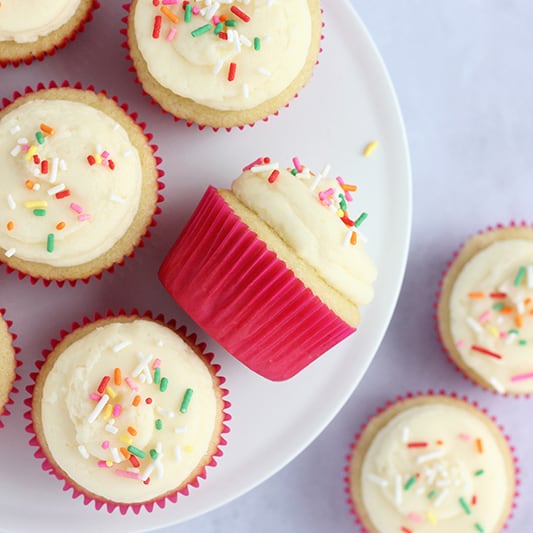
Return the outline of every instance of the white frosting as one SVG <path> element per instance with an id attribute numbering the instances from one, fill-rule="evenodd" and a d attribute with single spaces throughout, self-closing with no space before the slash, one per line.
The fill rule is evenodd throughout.
<path id="1" fill-rule="evenodd" d="M 0 41 L 14 41 L 18 43 L 35 42 L 39 37 L 47 35 L 60 27 L 72 17 L 80 4 L 80 0 L 1 0 L 0 11 Z"/>
<path id="2" fill-rule="evenodd" d="M 324 280 L 356 305 L 366 304 L 374 298 L 372 284 L 376 277 L 376 269 L 365 249 L 362 237 L 358 239 L 357 244 L 353 245 L 347 243 L 347 232 L 351 231 L 341 220 L 335 210 L 322 204 L 318 195 L 332 187 L 336 192 L 330 197 L 337 202 L 339 193 L 344 193 L 335 179 L 322 178 L 315 189 L 311 190 L 316 180 L 307 171 L 295 176 L 281 168 L 278 178 L 272 184 L 268 180 L 271 170 L 258 172 L 246 171 L 232 183 L 232 190 L 239 200 L 257 215 L 277 233 L 294 252 L 298 256 L 317 271 Z"/>
<path id="3" fill-rule="evenodd" d="M 112 247 L 127 231 L 138 209 L 142 184 L 142 170 L 138 152 L 131 143 L 126 131 L 107 115 L 89 105 L 65 100 L 30 100 L 2 117 L 0 123 L 0 247 L 7 251 L 13 250 L 18 258 L 60 267 L 82 264 L 100 256 Z M 114 161 L 114 171 L 104 159 L 91 166 L 88 162 L 87 156 L 96 154 L 97 150 L 109 152 L 107 161 Z M 56 130 L 52 135 L 43 134 L 43 145 L 35 137 L 42 123 Z M 25 202 L 46 202 L 44 217 L 35 215 L 33 206 Z M 35 164 L 32 153 L 48 161 L 48 174 L 41 174 L 42 162 Z M 70 191 L 70 196 L 58 199 L 53 193 L 63 186 Z M 53 250 L 49 252 L 48 241 L 50 233 L 54 236 Z M 34 189 L 27 188 L 29 182 L 34 182 Z M 66 224 L 62 230 L 56 226 L 62 223 Z"/>
<path id="4" fill-rule="evenodd" d="M 399 532 L 403 527 L 418 533 L 449 533 L 453 531 L 476 531 L 476 523 L 482 528 L 477 531 L 495 532 L 506 514 L 511 490 L 504 457 L 501 448 L 487 425 L 479 416 L 460 407 L 443 403 L 411 407 L 390 420 L 375 436 L 365 456 L 361 472 L 361 483 L 364 506 L 377 530 L 382 533 Z M 427 443 L 426 447 L 408 447 L 415 443 Z"/>
<path id="5" fill-rule="evenodd" d="M 451 293 L 449 311 L 452 337 L 465 364 L 500 391 L 520 393 L 533 391 L 533 315 L 529 312 L 533 311 L 533 241 L 516 239 L 497 241 L 471 258 L 458 275 Z M 480 347 L 500 356 L 502 359 L 474 350 L 472 346 Z M 523 266 L 524 275 L 516 286 L 517 276 Z"/>
<path id="6" fill-rule="evenodd" d="M 224 1 L 219 9 L 213 10 L 206 7 L 217 2 L 199 0 L 191 4 L 200 8 L 203 14 L 193 15 L 191 22 L 184 22 L 185 13 L 182 8 L 182 2 L 164 6 L 179 17 L 179 23 L 174 24 L 149 0 L 137 0 L 134 17 L 134 25 L 138 46 L 152 76 L 162 85 L 176 94 L 193 100 L 198 103 L 220 110 L 238 110 L 251 108 L 279 94 L 296 78 L 306 61 L 311 41 L 312 23 L 307 0 L 252 0 L 248 2 Z M 231 33 L 234 42 L 224 40 L 214 34 L 214 25 L 212 18 L 206 19 L 209 14 L 228 14 L 228 18 L 237 21 L 237 26 L 223 28 Z M 160 38 L 153 38 L 154 16 L 162 16 Z M 250 17 L 249 22 L 245 22 L 229 11 L 235 5 Z M 196 37 L 191 36 L 192 31 L 209 23 L 213 24 L 209 32 Z M 233 62 L 236 66 L 235 81 L 228 81 L 229 64 Z M 255 37 L 260 39 L 260 51 L 254 48 Z M 177 32 L 172 40 L 167 40 L 169 30 Z"/>
<path id="7" fill-rule="evenodd" d="M 177 488 L 204 459 L 214 433 L 217 414 L 217 396 L 211 373 L 203 362 L 185 342 L 170 329 L 152 321 L 140 319 L 130 323 L 113 323 L 98 328 L 74 343 L 61 354 L 48 375 L 43 389 L 42 418 L 45 438 L 52 456 L 62 469 L 78 484 L 97 495 L 115 502 L 128 503 L 149 501 Z M 91 421 L 98 400 L 89 397 L 96 392 L 104 376 L 110 376 L 108 386 L 116 396 L 110 398 L 108 405 L 121 405 L 121 413 L 117 416 L 103 411 Z M 123 478 L 119 473 L 134 467 L 118 451 L 131 445 L 143 451 L 147 457 L 139 459 L 139 479 Z M 160 379 L 168 379 L 168 389 L 162 392 L 160 384 L 143 380 L 150 374 L 150 381 L 155 379 L 154 361 L 160 359 Z M 193 390 L 186 413 L 179 412 L 187 389 Z M 135 375 L 141 358 L 151 357 L 147 370 Z M 117 386 L 114 375 L 114 368 L 121 368 L 122 383 Z M 146 485 L 142 479 L 151 469 L 150 480 Z M 100 461 L 110 461 L 110 467 L 97 466 Z M 136 395 L 142 399 L 137 407 L 132 404 Z M 151 456 L 150 449 L 159 452 L 155 461 Z M 135 437 L 128 431 L 128 427 L 135 428 Z M 133 391 L 126 378 L 138 389 Z M 156 428 L 159 419 L 162 425 L 161 429 Z M 119 430 L 110 432 L 110 426 Z"/>

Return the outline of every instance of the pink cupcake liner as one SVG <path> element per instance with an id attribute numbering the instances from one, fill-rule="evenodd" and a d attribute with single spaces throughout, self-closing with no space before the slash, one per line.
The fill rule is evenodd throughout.
<path id="1" fill-rule="evenodd" d="M 244 125 L 222 128 L 199 124 L 189 120 L 181 118 L 163 108 L 150 94 L 146 92 L 137 74 L 130 52 L 127 33 L 128 19 L 131 6 L 131 2 L 121 5 L 126 12 L 126 14 L 121 20 L 124 26 L 120 31 L 121 35 L 125 38 L 121 45 L 127 52 L 125 57 L 130 64 L 128 71 L 136 76 L 134 80 L 141 88 L 142 94 L 150 99 L 151 104 L 159 108 L 163 114 L 169 115 L 175 122 L 184 121 L 187 127 L 196 126 L 200 132 L 207 127 L 214 132 L 224 129 L 229 132 L 233 129 L 244 130 L 246 126 L 250 127 L 254 127 L 256 122 L 249 123 Z M 263 122 L 268 122 L 271 117 L 278 117 L 280 109 L 279 109 L 259 120 Z M 281 108 L 289 108 L 291 102 L 289 101 Z M 293 99 L 297 99 L 300 93 L 295 93 Z M 319 55 L 323 51 L 322 47 L 319 48 Z M 318 57 L 315 64 L 319 65 Z M 324 29 L 324 22 L 322 21 L 321 25 Z M 320 38 L 324 39 L 323 33 Z M 323 8 L 321 12 L 323 15 Z"/>
<path id="2" fill-rule="evenodd" d="M 15 343 L 18 336 L 14 333 L 11 330 L 13 323 L 12 321 L 8 320 L 6 316 L 5 317 L 6 310 L 0 307 L 0 315 L 3 319 L 7 325 L 9 333 L 11 336 L 13 345 L 15 360 L 15 377 L 12 384 L 21 379 L 21 378 L 17 370 L 22 364 L 22 360 L 18 359 L 18 355 L 21 350 Z M 10 416 L 10 412 L 7 408 L 8 405 L 12 405 L 14 403 L 13 396 L 20 391 L 13 385 L 8 396 L 7 402 L 4 404 L 3 408 L 0 408 L 0 429 L 4 427 L 2 417 Z"/>
<path id="3" fill-rule="evenodd" d="M 193 320 L 229 352 L 256 373 L 271 380 L 278 381 L 289 379 L 355 330 L 336 315 L 300 281 L 274 253 L 269 250 L 232 210 L 213 187 L 209 187 L 178 239 L 161 266 L 159 276 L 162 283 L 178 304 L 191 316 Z"/>
<path id="4" fill-rule="evenodd" d="M 83 278 L 72 280 L 55 280 L 38 277 L 18 271 L 10 266 L 0 258 L 0 265 L 4 264 L 7 274 L 16 273 L 21 281 L 27 277 L 32 285 L 42 281 L 44 286 L 48 286 L 53 283 L 62 288 L 67 282 L 70 286 L 75 286 L 79 282 L 86 284 L 92 279 L 101 279 L 105 271 L 113 273 L 116 266 L 121 266 L 125 263 L 126 257 L 130 258 L 134 258 L 136 249 L 145 247 L 145 240 L 151 237 L 151 228 L 157 227 L 157 222 L 156 217 L 162 212 L 160 204 L 164 201 L 164 197 L 161 192 L 166 187 L 162 179 L 165 174 L 161 168 L 162 158 L 154 154 L 160 149 L 155 143 L 150 143 L 153 139 L 154 135 L 146 130 L 146 123 L 139 121 L 137 112 L 130 112 L 128 104 L 120 102 L 116 96 L 109 96 L 105 90 L 101 90 L 97 92 L 93 85 L 89 85 L 85 87 L 79 82 L 71 83 L 66 80 L 59 85 L 54 81 L 49 82 L 48 86 L 39 82 L 35 89 L 29 86 L 26 86 L 23 93 L 15 91 L 11 99 L 2 97 L 0 111 L 21 97 L 45 89 L 68 88 L 93 91 L 98 94 L 102 94 L 115 102 L 142 130 L 152 149 L 157 167 L 157 183 L 158 191 L 156 205 L 152 218 L 140 240 L 129 255 L 125 256 L 118 262 L 103 270 L 96 274 Z"/>
<path id="5" fill-rule="evenodd" d="M 445 269 L 442 272 L 439 282 L 439 286 L 434 296 L 433 311 L 434 329 L 438 338 L 442 351 L 446 356 L 448 362 L 452 365 L 454 369 L 464 380 L 477 387 L 496 396 L 510 398 L 521 399 L 526 399 L 531 397 L 531 393 L 520 393 L 507 392 L 501 393 L 492 388 L 485 387 L 463 371 L 463 369 L 455 362 L 445 344 L 440 330 L 438 318 L 438 307 L 442 292 L 443 282 L 455 260 L 459 255 L 465 244 L 468 242 L 469 238 L 466 238 L 453 253 L 452 258 L 447 261 Z M 493 226 L 488 226 L 484 229 L 479 230 L 473 235 L 479 235 L 496 230 L 508 228 L 533 227 L 533 223 L 529 223 L 523 220 L 519 222 L 513 220 L 506 224 L 498 223 Z"/>
<path id="6" fill-rule="evenodd" d="M 508 527 L 509 523 L 512 519 L 517 506 L 517 500 L 520 496 L 521 474 L 515 447 L 511 444 L 511 440 L 504 428 L 498 421 L 495 416 L 490 415 L 487 409 L 480 407 L 477 401 L 469 399 L 466 395 L 461 396 L 454 392 L 449 392 L 443 389 L 436 391 L 430 388 L 427 392 L 419 391 L 415 393 L 409 392 L 403 396 L 399 395 L 393 400 L 387 401 L 384 406 L 378 407 L 374 415 L 370 415 L 365 423 L 362 424 L 359 430 L 354 436 L 352 441 L 349 446 L 349 452 L 345 457 L 345 466 L 343 470 L 344 477 L 343 478 L 344 492 L 346 496 L 346 501 L 350 514 L 353 518 L 354 522 L 359 528 L 360 533 L 370 533 L 364 526 L 359 516 L 359 514 L 351 495 L 350 474 L 350 465 L 353 455 L 356 451 L 358 443 L 364 431 L 372 419 L 386 411 L 391 407 L 403 401 L 419 397 L 430 396 L 443 396 L 463 401 L 476 408 L 485 415 L 497 426 L 508 445 L 512 457 L 514 468 L 514 489 L 513 500 L 503 528 L 505 531 Z"/>
<path id="7" fill-rule="evenodd" d="M 11 60 L 0 60 L 0 69 L 10 65 L 16 68 L 22 65 L 29 65 L 34 61 L 43 61 L 46 56 L 54 56 L 59 49 L 63 49 L 70 42 L 75 40 L 78 34 L 84 31 L 86 24 L 93 20 L 94 15 L 94 11 L 100 7 L 100 4 L 98 0 L 93 0 L 92 6 L 88 11 L 85 17 L 80 24 L 70 35 L 66 37 L 59 43 L 55 45 L 50 49 L 39 53 L 39 54 L 24 58 Z"/>
<path id="8" fill-rule="evenodd" d="M 228 389 L 221 387 L 227 379 L 219 374 L 221 366 L 213 362 L 215 355 L 211 352 L 206 352 L 207 346 L 205 342 L 198 342 L 197 333 L 188 333 L 185 326 L 178 327 L 175 318 L 167 321 L 161 313 L 156 316 L 150 311 L 141 313 L 135 308 L 128 312 L 121 308 L 116 313 L 109 309 L 103 314 L 95 313 L 93 318 L 83 317 L 80 323 L 73 322 L 68 330 L 60 330 L 58 339 L 52 339 L 51 348 L 42 350 L 42 359 L 36 361 L 37 372 L 30 373 L 31 384 L 26 387 L 26 391 L 29 395 L 23 402 L 28 408 L 23 417 L 30 422 L 25 429 L 31 436 L 29 444 L 36 449 L 33 456 L 40 461 L 42 470 L 63 482 L 63 491 L 72 491 L 72 500 L 83 496 L 83 504 L 87 506 L 94 504 L 96 511 L 105 507 L 108 513 L 113 513 L 117 508 L 122 515 L 130 511 L 137 515 L 143 508 L 151 513 L 155 506 L 162 508 L 166 507 L 167 502 L 176 503 L 180 496 L 187 496 L 191 488 L 198 488 L 202 479 L 206 479 L 208 467 L 212 468 L 217 466 L 218 460 L 223 454 L 223 447 L 227 445 L 225 437 L 231 430 L 227 424 L 231 419 L 231 415 L 227 411 L 232 405 L 226 398 L 229 393 Z M 216 451 L 208 464 L 203 467 L 198 475 L 184 487 L 172 493 L 146 503 L 125 504 L 107 501 L 90 496 L 72 485 L 66 477 L 57 471 L 44 452 L 35 433 L 32 416 L 32 402 L 33 392 L 38 374 L 47 358 L 56 346 L 68 335 L 79 328 L 103 318 L 115 317 L 120 315 L 135 316 L 142 318 L 148 318 L 162 323 L 183 335 L 200 350 L 213 369 L 221 390 L 223 405 L 223 423 Z"/>

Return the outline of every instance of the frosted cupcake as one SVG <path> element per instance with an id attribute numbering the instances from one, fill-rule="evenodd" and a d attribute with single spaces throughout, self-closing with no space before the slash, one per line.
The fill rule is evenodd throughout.
<path id="1" fill-rule="evenodd" d="M 10 63 L 17 65 L 21 62 L 30 63 L 34 59 L 42 59 L 45 54 L 53 54 L 57 48 L 62 48 L 79 31 L 83 29 L 84 23 L 92 19 L 92 11 L 100 4 L 95 0 L 56 0 L 43 2 L 38 0 L 2 0 L 0 7 L 0 67 Z"/>
<path id="2" fill-rule="evenodd" d="M 304 167 L 297 158 L 293 159 L 294 168 L 284 169 L 278 164 L 262 158 L 244 168 L 242 175 L 233 182 L 231 190 L 208 188 L 192 216 L 162 265 L 159 274 L 162 283 L 181 307 L 229 352 L 251 369 L 270 380 L 289 379 L 354 331 L 360 322 L 360 307 L 372 301 L 376 268 L 366 251 L 359 225 L 368 217 L 366 212 L 354 209 L 354 214 L 348 214 L 357 187 L 340 178 L 327 178 L 327 169 L 318 175 Z"/>
<path id="3" fill-rule="evenodd" d="M 152 222 L 153 215 L 158 211 L 158 170 L 154 150 L 142 129 L 116 102 L 103 94 L 77 88 L 62 87 L 38 90 L 19 97 L 0 111 L 0 194 L 3 204 L 0 214 L 0 261 L 23 274 L 49 281 L 73 281 L 97 275 L 131 255 Z"/>
<path id="4" fill-rule="evenodd" d="M 496 424 L 478 408 L 454 397 L 429 395 L 400 400 L 373 417 L 357 438 L 348 469 L 348 489 L 358 521 L 364 530 L 371 533 L 416 532 L 448 533 L 452 531 L 501 532 L 513 507 L 515 492 L 515 472 L 514 459 L 506 439 Z"/>
<path id="5" fill-rule="evenodd" d="M 445 347 L 454 363 L 470 378 L 483 387 L 500 393 L 519 394 L 530 394 L 533 389 L 533 229 L 525 226 L 510 226 L 490 229 L 471 238 L 465 243 L 451 264 L 443 279 L 438 305 L 438 322 L 440 334 Z"/>
<path id="6" fill-rule="evenodd" d="M 204 353 L 205 345 L 196 344 L 196 336 L 188 336 L 183 328 L 176 330 L 174 326 L 146 316 L 124 314 L 88 321 L 62 338 L 47 355 L 35 380 L 31 402 L 32 431 L 37 437 L 31 442 L 40 447 L 37 455 L 45 458 L 43 468 L 54 474 L 74 490 L 74 495 L 81 493 L 99 505 L 107 504 L 109 511 L 118 506 L 123 510 L 157 502 L 161 505 L 168 496 L 174 502 L 179 492 L 186 494 L 189 486 L 198 484 L 198 479 L 205 476 L 205 466 L 216 464 L 213 456 L 221 454 L 219 447 L 224 441 L 221 436 L 227 429 L 225 425 L 223 378 L 217 376 L 218 366 L 212 365 L 212 354 Z"/>
<path id="7" fill-rule="evenodd" d="M 9 395 L 12 390 L 13 384 L 16 377 L 16 370 L 15 349 L 13 345 L 13 338 L 9 331 L 8 325 L 3 316 L 5 311 L 0 308 L 0 416 L 7 414 L 6 406 L 9 400 Z M 0 428 L 4 426 L 0 418 Z"/>
<path id="8" fill-rule="evenodd" d="M 127 35 L 131 58 L 139 80 L 146 92 L 165 110 L 177 117 L 204 126 L 229 128 L 253 123 L 274 113 L 287 104 L 310 78 L 320 49 L 322 20 L 319 0 L 286 0 L 282 2 L 266 0 L 212 2 L 207 0 L 193 2 L 133 0 L 129 8 Z"/>

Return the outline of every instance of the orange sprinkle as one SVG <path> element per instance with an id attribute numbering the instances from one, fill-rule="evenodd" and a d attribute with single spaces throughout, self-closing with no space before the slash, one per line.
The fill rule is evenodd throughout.
<path id="1" fill-rule="evenodd" d="M 125 457 L 126 460 L 129 460 L 131 454 L 130 453 L 126 448 L 122 447 L 120 449 L 121 454 Z"/>
<path id="2" fill-rule="evenodd" d="M 357 234 L 354 230 L 350 238 L 350 243 L 351 245 L 355 245 L 357 242 Z"/>
<path id="3" fill-rule="evenodd" d="M 133 400 L 132 403 L 133 406 L 137 406 L 139 405 L 141 401 L 141 397 L 138 395 L 136 395 Z"/>
<path id="4" fill-rule="evenodd" d="M 510 307 L 505 307 L 501 309 L 500 312 L 504 314 L 511 314 L 513 311 L 514 310 Z"/>
<path id="5" fill-rule="evenodd" d="M 517 313 L 516 315 L 515 313 L 515 323 L 518 328 L 522 328 L 523 324 L 522 316 L 521 315 Z"/>
<path id="6" fill-rule="evenodd" d="M 137 435 L 137 431 L 134 427 L 130 426 L 128 426 L 127 430 L 130 435 L 135 436 Z"/>
<path id="7" fill-rule="evenodd" d="M 53 128 L 43 123 L 40 126 L 41 131 L 50 135 L 54 135 L 55 131 Z"/>
<path id="8" fill-rule="evenodd" d="M 478 453 L 483 453 L 483 449 L 482 440 L 479 438 L 477 438 L 476 441 L 476 446 Z"/>
<path id="9" fill-rule="evenodd" d="M 470 292 L 468 295 L 469 298 L 483 298 L 486 296 L 484 292 Z"/>
<path id="10" fill-rule="evenodd" d="M 32 190 L 35 184 L 33 181 L 28 179 L 29 180 L 25 180 L 25 185 L 27 189 Z"/>
<path id="11" fill-rule="evenodd" d="M 219 20 L 222 22 L 225 22 L 227 20 L 227 16 L 224 14 L 223 14 L 219 16 Z"/>
<path id="12" fill-rule="evenodd" d="M 122 377 L 121 370 L 120 368 L 115 368 L 114 371 L 114 382 L 116 386 L 121 385 L 122 381 Z"/>
<path id="13" fill-rule="evenodd" d="M 60 222 L 56 225 L 56 229 L 59 230 L 61 230 L 65 228 L 66 226 L 65 222 L 62 221 Z"/>
<path id="14" fill-rule="evenodd" d="M 14 228 L 14 222 L 10 220 L 10 221 L 7 222 L 6 226 L 8 231 L 12 231 Z"/>
<path id="15" fill-rule="evenodd" d="M 526 305 L 527 306 L 530 302 L 531 304 L 531 298 L 529 297 L 524 300 L 524 305 Z"/>
<path id="16" fill-rule="evenodd" d="M 168 8 L 165 6 L 160 7 L 162 13 L 170 20 L 175 24 L 179 23 L 179 18 Z"/>
<path id="17" fill-rule="evenodd" d="M 346 184 L 341 184 L 341 188 L 345 191 L 354 192 L 357 190 L 357 186 L 356 185 Z"/>
<path id="18" fill-rule="evenodd" d="M 440 446 L 444 444 L 445 443 L 441 440 L 437 440 L 436 443 L 436 444 Z"/>

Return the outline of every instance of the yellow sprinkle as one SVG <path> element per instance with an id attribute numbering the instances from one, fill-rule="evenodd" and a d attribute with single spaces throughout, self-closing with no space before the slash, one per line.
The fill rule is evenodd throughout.
<path id="1" fill-rule="evenodd" d="M 37 147 L 34 145 L 32 145 L 29 149 L 25 157 L 27 161 L 28 160 L 29 160 L 33 158 L 33 157 L 37 152 Z"/>
<path id="2" fill-rule="evenodd" d="M 102 158 L 100 154 L 96 154 L 94 155 L 95 161 L 96 164 L 101 164 L 102 162 Z"/>
<path id="3" fill-rule="evenodd" d="M 116 397 L 117 395 L 117 393 L 111 387 L 107 386 L 105 390 L 105 393 L 112 399 Z"/>
<path id="4" fill-rule="evenodd" d="M 487 328 L 489 333 L 496 338 L 499 338 L 499 331 L 494 326 L 490 326 Z"/>
<path id="5" fill-rule="evenodd" d="M 431 524 L 433 524 L 433 525 L 437 523 L 437 520 L 435 516 L 432 512 L 428 512 L 427 515 L 427 517 Z"/>
<path id="6" fill-rule="evenodd" d="M 378 143 L 376 142 L 378 141 L 372 141 L 366 146 L 363 152 L 363 154 L 365 157 L 369 157 L 371 154 L 376 148 Z"/>
<path id="7" fill-rule="evenodd" d="M 108 467 L 112 467 L 114 463 L 113 462 L 112 460 L 108 460 L 107 459 L 106 464 Z"/>
<path id="8" fill-rule="evenodd" d="M 344 215 L 344 211 L 342 209 L 338 209 L 336 213 L 339 218 L 342 218 Z"/>
<path id="9" fill-rule="evenodd" d="M 39 200 L 41 201 L 28 201 L 24 203 L 24 207 L 28 208 L 29 209 L 39 208 L 43 208 L 47 207 L 47 201 L 43 200 Z"/>
<path id="10" fill-rule="evenodd" d="M 133 438 L 128 435 L 125 434 L 120 437 L 120 441 L 128 445 L 131 445 L 133 442 Z"/>
<path id="11" fill-rule="evenodd" d="M 184 451 L 189 453 L 193 451 L 193 447 L 189 445 L 185 446 L 183 448 Z"/>
<path id="12" fill-rule="evenodd" d="M 104 419 L 109 419 L 112 413 L 113 407 L 112 405 L 108 403 L 105 407 L 104 409 L 103 416 Z"/>

